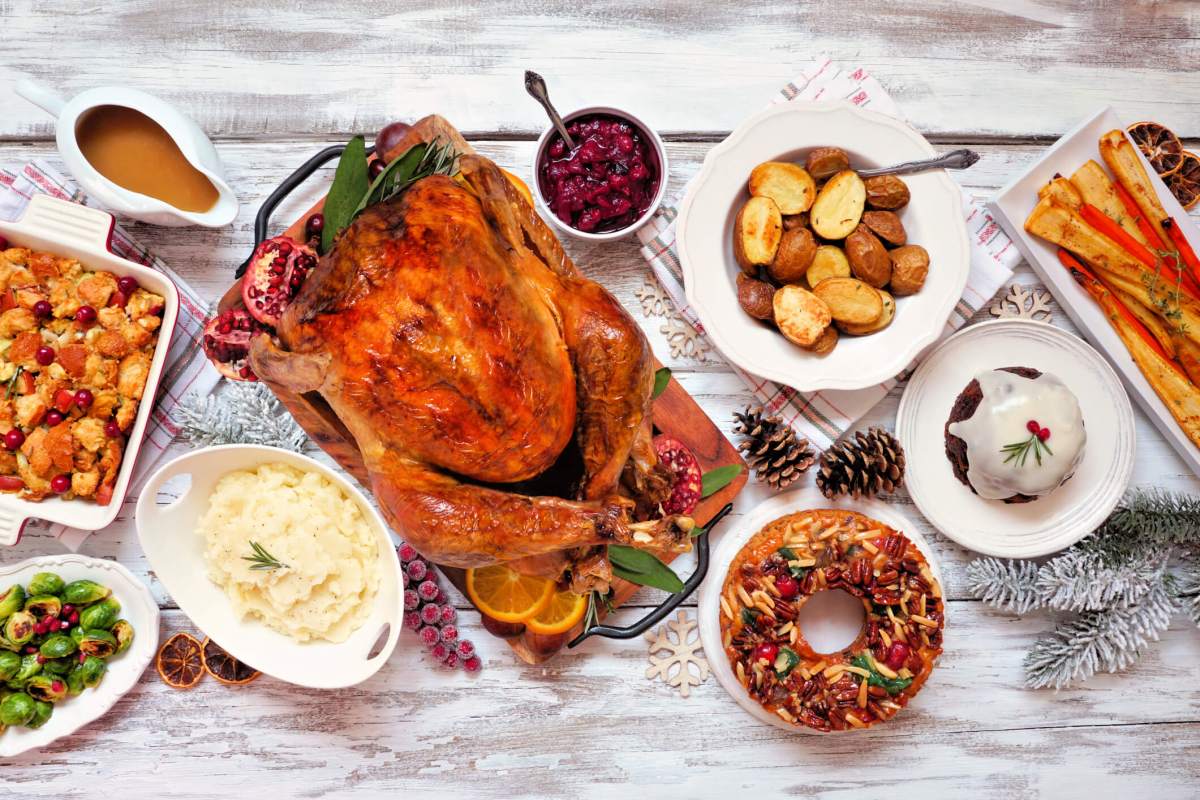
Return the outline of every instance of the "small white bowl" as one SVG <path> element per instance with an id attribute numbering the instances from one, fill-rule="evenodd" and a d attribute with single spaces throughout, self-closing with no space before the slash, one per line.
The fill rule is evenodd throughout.
<path id="1" fill-rule="evenodd" d="M 554 214 L 541 189 L 539 177 L 539 167 L 551 136 L 556 132 L 552 124 L 542 133 L 537 142 L 532 170 L 531 190 L 551 223 L 564 232 L 579 239 L 590 241 L 612 241 L 626 237 L 646 223 L 658 209 L 664 199 L 669 177 L 669 164 L 664 144 L 656 132 L 640 118 L 626 111 L 611 106 L 591 106 L 577 110 L 563 117 L 565 125 L 581 117 L 596 114 L 607 115 L 624 119 L 636 127 L 651 141 L 659 161 L 659 185 L 653 201 L 646 210 L 634 223 L 620 230 L 594 233 L 579 230 L 565 223 Z"/>
<path id="2" fill-rule="evenodd" d="M 25 586 L 34 574 L 45 571 L 56 573 L 66 581 L 89 579 L 108 587 L 121 605 L 120 617 L 127 620 L 134 628 L 134 639 L 128 651 L 108 660 L 108 667 L 101 684 L 75 697 L 68 697 L 56 704 L 52 717 L 42 728 L 13 727 L 0 734 L 0 757 L 7 758 L 38 748 L 70 735 L 107 713 L 137 682 L 154 657 L 158 646 L 160 617 L 158 606 L 146 586 L 127 569 L 116 562 L 71 554 L 55 556 L 43 556 L 0 567 L 0 591 L 17 582 Z"/>
<path id="3" fill-rule="evenodd" d="M 381 515 L 358 489 L 333 470 L 308 457 L 278 448 L 254 445 L 227 445 L 199 449 L 171 461 L 150 476 L 137 503 L 136 522 L 139 541 L 156 575 L 179 606 L 197 626 L 239 660 L 281 680 L 301 686 L 321 689 L 351 687 L 368 679 L 383 666 L 395 648 L 402 621 L 402 577 L 400 563 Z M 356 501 L 377 535 L 380 581 L 371 616 L 344 642 L 313 641 L 301 643 L 235 611 L 223 589 L 208 579 L 204 556 L 204 542 L 195 530 L 218 480 L 228 473 L 270 463 L 282 463 L 325 476 Z M 190 485 L 170 505 L 158 506 L 157 494 L 170 479 L 190 475 Z M 370 655 L 377 642 L 386 634 L 386 640 L 375 656 Z"/>

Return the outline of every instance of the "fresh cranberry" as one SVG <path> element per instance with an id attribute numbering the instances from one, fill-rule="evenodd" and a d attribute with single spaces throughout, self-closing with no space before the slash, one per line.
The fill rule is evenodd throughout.
<path id="1" fill-rule="evenodd" d="M 58 425 L 65 419 L 64 414 L 56 409 L 49 410 L 45 417 L 45 422 L 50 428 Z"/>
<path id="2" fill-rule="evenodd" d="M 123 276 L 118 279 L 117 284 L 120 291 L 126 295 L 131 295 L 140 287 L 137 279 L 131 276 Z"/>
<path id="3" fill-rule="evenodd" d="M 33 304 L 32 312 L 37 318 L 46 318 L 51 316 L 53 312 L 53 306 L 46 300 L 39 300 Z"/>
<path id="4" fill-rule="evenodd" d="M 1050 438 L 1051 433 L 1049 429 L 1043 427 L 1038 431 L 1037 436 L 1040 441 L 1044 442 Z"/>
<path id="5" fill-rule="evenodd" d="M 793 599 L 799 594 L 800 588 L 799 582 L 793 577 L 789 575 L 783 575 L 775 580 L 775 587 L 779 592 L 782 599 L 787 600 Z"/>
<path id="6" fill-rule="evenodd" d="M 19 428 L 13 428 L 4 435 L 4 445 L 7 450 L 12 451 L 18 450 L 25 441 L 25 435 Z"/>
<path id="7" fill-rule="evenodd" d="M 8 249 L 9 243 L 6 237 L 0 235 L 0 250 L 4 250 Z"/>
<path id="8" fill-rule="evenodd" d="M 779 649 L 777 645 L 768 642 L 764 642 L 756 647 L 752 654 L 752 662 L 757 662 L 764 659 L 770 664 L 773 664 L 778 654 Z"/>
<path id="9" fill-rule="evenodd" d="M 306 222 L 306 238 L 309 239 L 320 237 L 324 228 L 324 218 L 323 214 L 317 213 L 310 216 Z"/>
<path id="10" fill-rule="evenodd" d="M 83 325 L 90 325 L 96 321 L 97 315 L 95 308 L 89 305 L 83 305 L 78 308 L 75 314 L 76 321 Z"/>
<path id="11" fill-rule="evenodd" d="M 94 401 L 94 395 L 89 389 L 80 389 L 75 393 L 74 400 L 76 405 L 82 410 L 90 408 Z"/>
<path id="12" fill-rule="evenodd" d="M 893 642 L 888 651 L 887 657 L 885 661 L 886 666 L 894 671 L 903 667 L 909 655 L 909 649 L 908 645 L 902 642 Z"/>
<path id="13" fill-rule="evenodd" d="M 71 486 L 71 478 L 69 474 L 60 474 L 53 477 L 50 482 L 50 487 L 53 492 L 60 494 L 67 492 Z"/>
<path id="14" fill-rule="evenodd" d="M 111 295 L 108 305 L 111 307 L 125 308 L 129 298 L 127 294 L 118 290 Z"/>
<path id="15" fill-rule="evenodd" d="M 110 420 L 105 423 L 104 429 L 105 435 L 111 438 L 118 438 L 123 434 L 119 424 L 114 420 Z"/>
<path id="16" fill-rule="evenodd" d="M 1029 432 L 1033 434 L 1038 434 L 1041 427 L 1037 421 L 1032 419 L 1027 422 L 1026 427 Z"/>
<path id="17" fill-rule="evenodd" d="M 373 181 L 385 170 L 386 165 L 381 159 L 377 159 L 370 162 L 368 169 L 368 176 L 371 181 Z"/>
<path id="18" fill-rule="evenodd" d="M 48 366 L 54 362 L 56 355 L 56 351 L 48 346 L 43 345 L 38 347 L 35 353 L 35 359 L 37 363 L 43 366 Z"/>

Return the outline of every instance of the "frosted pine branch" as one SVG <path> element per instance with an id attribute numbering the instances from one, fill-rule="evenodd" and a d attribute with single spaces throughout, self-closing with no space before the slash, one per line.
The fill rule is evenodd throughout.
<path id="1" fill-rule="evenodd" d="M 1040 606 L 1042 601 L 1037 588 L 1038 568 L 1035 563 L 1027 561 L 1004 561 L 994 558 L 981 558 L 970 563 L 967 568 L 968 589 L 977 597 L 996 608 L 1020 614 Z"/>
<path id="2" fill-rule="evenodd" d="M 242 443 L 268 445 L 301 452 L 309 437 L 268 388 L 260 383 L 230 383 L 218 393 L 188 401 L 177 408 L 176 417 L 184 436 L 202 446 Z"/>
<path id="3" fill-rule="evenodd" d="M 1093 539 L 1101 538 L 1113 544 L 1123 544 L 1129 547 L 1141 544 L 1172 545 L 1200 545 L 1200 497 L 1162 491 L 1140 491 L 1132 494 L 1113 513 Z"/>
<path id="4" fill-rule="evenodd" d="M 1139 601 L 1155 587 L 1161 585 L 1170 549 L 1142 547 L 1133 553 L 1128 560 L 1120 564 L 1114 564 L 1101 553 L 1081 548 L 1073 548 L 1044 564 L 1037 572 L 1037 594 L 1043 604 L 1055 609 L 1069 611 L 1096 611 L 1115 606 L 1127 606 Z"/>

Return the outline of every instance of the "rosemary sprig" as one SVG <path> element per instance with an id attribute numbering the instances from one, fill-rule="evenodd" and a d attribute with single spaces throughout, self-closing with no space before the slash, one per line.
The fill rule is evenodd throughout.
<path id="1" fill-rule="evenodd" d="M 24 370 L 23 366 L 17 366 L 14 373 L 8 381 L 5 396 L 6 400 L 11 398 L 15 390 L 16 384 L 17 381 Z"/>
<path id="2" fill-rule="evenodd" d="M 612 613 L 615 609 L 612 600 L 612 591 L 611 589 L 606 593 L 602 593 L 596 590 L 590 591 L 588 597 L 588 603 L 583 625 L 583 630 L 587 631 L 599 624 L 600 605 L 603 604 L 607 613 Z"/>
<path id="3" fill-rule="evenodd" d="M 1025 440 L 1008 444 L 1001 448 L 1001 452 L 1008 454 L 1003 463 L 1015 461 L 1017 467 L 1024 467 L 1031 449 L 1033 452 L 1038 466 L 1042 465 L 1042 451 L 1045 450 L 1050 456 L 1054 453 L 1047 444 L 1039 438 L 1038 434 L 1033 433 Z"/>
<path id="4" fill-rule="evenodd" d="M 436 174 L 453 175 L 457 173 L 457 166 L 460 155 L 449 141 L 442 144 L 439 136 L 431 142 L 416 145 L 392 161 L 372 182 L 353 213 L 351 219 L 367 207 L 391 198 L 403 192 L 417 181 Z"/>
<path id="5" fill-rule="evenodd" d="M 251 570 L 262 571 L 278 569 L 287 569 L 288 565 L 280 561 L 272 555 L 261 545 L 254 540 L 250 540 L 249 544 L 253 552 L 251 556 L 243 556 L 242 559 L 247 561 L 252 562 Z"/>

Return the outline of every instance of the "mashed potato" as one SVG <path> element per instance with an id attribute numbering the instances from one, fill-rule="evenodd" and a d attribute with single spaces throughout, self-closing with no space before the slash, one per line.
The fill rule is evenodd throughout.
<path id="1" fill-rule="evenodd" d="M 240 615 L 260 618 L 268 626 L 301 641 L 320 639 L 343 642 L 369 617 L 380 580 L 378 546 L 372 524 L 354 499 L 321 474 L 276 463 L 226 474 L 218 482 L 198 528 L 205 541 L 205 559 L 210 580 L 223 588 Z M 272 569 L 253 569 L 251 541 L 286 566 Z"/>

